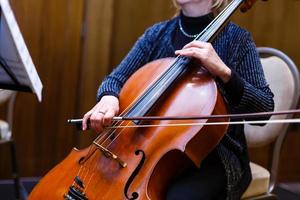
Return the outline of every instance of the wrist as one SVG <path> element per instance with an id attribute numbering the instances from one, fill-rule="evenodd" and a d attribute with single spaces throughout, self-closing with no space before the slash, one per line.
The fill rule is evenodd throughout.
<path id="1" fill-rule="evenodd" d="M 226 83 L 230 80 L 231 76 L 232 73 L 230 68 L 226 66 L 222 69 L 224 69 L 219 77 L 221 79 L 223 83 Z"/>
<path id="2" fill-rule="evenodd" d="M 96 101 L 97 100 L 98 103 L 102 98 L 102 97 L 107 96 L 113 96 L 117 98 L 119 98 L 119 97 L 118 93 L 111 91 L 103 91 L 105 92 L 102 91 L 98 93 L 97 97 Z"/>
<path id="3" fill-rule="evenodd" d="M 119 101 L 119 99 L 114 95 L 104 95 L 102 98 L 102 99 L 107 100 L 113 101 L 111 100 L 115 101 Z"/>

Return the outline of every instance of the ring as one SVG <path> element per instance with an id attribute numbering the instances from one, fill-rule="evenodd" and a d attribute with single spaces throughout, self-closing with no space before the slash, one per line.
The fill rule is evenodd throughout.
<path id="1" fill-rule="evenodd" d="M 100 113 L 104 115 L 106 113 L 102 111 L 98 111 L 98 113 Z"/>

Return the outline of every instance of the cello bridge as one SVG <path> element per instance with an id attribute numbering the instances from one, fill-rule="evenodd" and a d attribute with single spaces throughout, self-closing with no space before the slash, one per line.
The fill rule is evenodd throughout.
<path id="1" fill-rule="evenodd" d="M 127 165 L 128 164 L 123 161 L 116 155 L 104 147 L 100 145 L 94 141 L 93 144 L 96 145 L 96 146 L 105 156 L 114 160 L 118 162 L 119 165 L 123 168 L 125 168 Z"/>

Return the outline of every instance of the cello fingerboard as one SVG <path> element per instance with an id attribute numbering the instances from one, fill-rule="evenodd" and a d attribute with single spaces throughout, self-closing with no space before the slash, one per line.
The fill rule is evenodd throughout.
<path id="1" fill-rule="evenodd" d="M 162 74 L 160 78 L 151 85 L 139 98 L 127 112 L 122 116 L 127 117 L 145 116 L 158 101 L 174 82 L 179 79 L 179 77 L 187 71 L 187 66 L 190 62 L 191 58 L 180 56 L 178 56 L 175 60 L 173 64 Z M 222 29 L 233 13 L 245 0 L 232 0 L 226 7 L 223 11 L 218 14 L 215 18 L 195 39 L 197 41 L 211 42 L 215 37 Z M 136 124 L 140 124 L 140 120 L 135 120 L 134 123 Z"/>

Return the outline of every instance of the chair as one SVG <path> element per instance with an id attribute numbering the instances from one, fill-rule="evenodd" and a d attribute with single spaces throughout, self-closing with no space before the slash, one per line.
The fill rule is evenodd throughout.
<path id="1" fill-rule="evenodd" d="M 242 199 L 256 200 L 261 199 L 278 199 L 276 195 L 272 194 L 272 192 L 276 183 L 280 153 L 282 145 L 287 133 L 288 124 L 267 124 L 263 127 L 248 125 L 245 126 L 245 131 L 247 142 L 249 147 L 259 147 L 274 142 L 273 150 L 270 165 L 270 169 L 268 170 L 254 163 L 250 163 L 253 179 L 247 190 L 243 195 Z M 299 73 L 297 68 L 291 59 L 281 51 L 272 48 L 260 47 L 258 51 L 260 55 L 265 75 L 270 87 L 274 94 L 275 111 L 294 109 L 296 108 L 299 96 L 300 85 L 299 78 Z M 272 116 L 271 119 L 280 119 L 291 118 L 293 115 L 283 115 L 279 116 Z"/>
<path id="2" fill-rule="evenodd" d="M 4 120 L 0 120 L 0 144 L 9 144 L 10 146 L 11 160 L 12 172 L 12 176 L 14 180 L 14 184 L 15 194 L 16 199 L 20 199 L 21 198 L 20 183 L 17 164 L 16 152 L 15 143 L 11 136 L 12 127 L 13 121 L 13 113 L 15 100 L 16 96 L 16 92 L 7 90 L 4 90 L 0 89 L 0 104 L 6 104 L 7 106 L 6 119 Z"/>
<path id="3" fill-rule="evenodd" d="M 0 89 L 0 104 L 8 103 L 8 108 L 6 114 L 6 121 L 0 120 L 0 131 L 1 135 L 0 139 L 4 141 L 7 140 L 9 140 L 11 137 L 11 131 L 13 120 L 13 113 L 14 105 L 16 94 L 16 92 L 7 90 Z"/>

